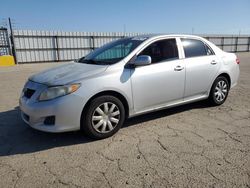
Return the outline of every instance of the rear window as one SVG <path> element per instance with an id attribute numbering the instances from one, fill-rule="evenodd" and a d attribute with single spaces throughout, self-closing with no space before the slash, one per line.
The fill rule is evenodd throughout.
<path id="1" fill-rule="evenodd" d="M 201 56 L 211 55 L 213 54 L 212 50 L 201 41 L 200 40 L 190 39 L 181 39 L 183 45 L 185 56 L 186 58 L 190 57 L 194 57 Z"/>

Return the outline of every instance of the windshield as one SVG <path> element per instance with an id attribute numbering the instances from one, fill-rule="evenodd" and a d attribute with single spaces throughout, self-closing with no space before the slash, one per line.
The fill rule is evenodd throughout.
<path id="1" fill-rule="evenodd" d="M 95 50 L 83 58 L 80 58 L 78 62 L 82 63 L 95 64 L 100 64 L 104 65 L 108 64 L 112 64 L 116 63 L 124 58 L 138 46 L 144 41 L 148 38 L 142 37 L 133 37 L 131 38 L 126 38 L 115 41 L 107 44 Z"/>

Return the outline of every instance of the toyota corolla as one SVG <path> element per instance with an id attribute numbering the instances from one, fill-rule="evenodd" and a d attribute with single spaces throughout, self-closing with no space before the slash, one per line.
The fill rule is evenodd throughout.
<path id="1" fill-rule="evenodd" d="M 93 51 L 88 55 L 75 62 L 68 63 L 32 76 L 28 80 L 25 85 L 19 101 L 22 119 L 33 128 L 43 131 L 50 132 L 60 132 L 82 130 L 90 136 L 99 139 L 111 136 L 117 132 L 123 124 L 126 118 L 158 110 L 201 100 L 209 100 L 212 105 L 220 105 L 224 103 L 231 88 L 236 85 L 239 75 L 239 61 L 235 54 L 224 52 L 213 44 L 205 39 L 197 36 L 179 35 L 149 35 L 145 36 L 140 36 L 124 38 L 105 45 Z"/>

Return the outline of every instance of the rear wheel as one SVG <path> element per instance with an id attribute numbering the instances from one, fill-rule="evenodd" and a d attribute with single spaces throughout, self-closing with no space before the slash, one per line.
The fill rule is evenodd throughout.
<path id="1" fill-rule="evenodd" d="M 91 101 L 88 107 L 88 108 L 82 116 L 82 128 L 87 135 L 93 138 L 100 139 L 106 138 L 111 136 L 117 132 L 123 124 L 125 119 L 125 111 L 124 107 L 122 103 L 118 98 L 111 96 L 106 95 L 108 96 L 101 96 L 96 98 Z"/>
<path id="2" fill-rule="evenodd" d="M 230 86 L 228 81 L 226 77 L 221 76 L 217 78 L 216 79 L 214 82 L 210 92 L 209 100 L 211 104 L 216 106 L 224 103 L 228 95 L 229 90 Z"/>

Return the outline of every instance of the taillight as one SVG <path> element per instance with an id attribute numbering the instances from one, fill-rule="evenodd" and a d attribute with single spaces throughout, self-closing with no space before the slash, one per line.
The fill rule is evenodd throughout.
<path id="1" fill-rule="evenodd" d="M 236 63 L 239 64 L 240 64 L 240 62 L 239 58 L 236 58 Z"/>

